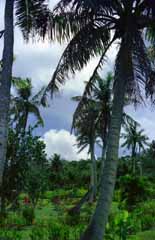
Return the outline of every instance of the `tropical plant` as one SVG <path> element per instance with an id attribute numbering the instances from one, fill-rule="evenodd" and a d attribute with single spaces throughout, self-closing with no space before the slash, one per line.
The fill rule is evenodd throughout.
<path id="1" fill-rule="evenodd" d="M 7 159 L 4 172 L 3 181 L 2 196 L 4 201 L 3 204 L 11 202 L 13 207 L 17 207 L 17 203 L 18 197 L 21 191 L 25 191 L 29 194 L 33 204 L 37 202 L 38 198 L 46 187 L 47 184 L 48 174 L 47 162 L 45 150 L 45 145 L 43 141 L 37 136 L 33 136 L 33 129 L 29 128 L 24 134 L 17 135 L 14 129 L 9 129 L 9 135 L 7 149 Z"/>
<path id="2" fill-rule="evenodd" d="M 128 94 L 135 103 L 140 102 L 143 98 L 141 88 L 143 86 L 147 88 L 147 94 L 154 94 L 154 75 L 150 61 L 148 57 L 144 41 L 144 35 L 147 30 L 154 27 L 154 5 L 152 1 L 146 0 L 139 1 L 134 0 L 130 1 L 122 0 L 121 1 L 115 0 L 104 1 L 98 0 L 83 0 L 61 0 L 57 5 L 54 11 L 55 21 L 59 19 L 59 23 L 53 25 L 53 30 L 60 38 L 71 39 L 62 56 L 55 71 L 51 81 L 46 89 L 51 91 L 52 94 L 54 90 L 58 90 L 59 85 L 64 83 L 70 72 L 74 74 L 76 70 L 81 70 L 93 56 L 100 56 L 99 62 L 94 71 L 87 85 L 82 99 L 80 105 L 85 103 L 85 98 L 90 94 L 91 88 L 94 83 L 98 71 L 105 59 L 105 55 L 115 41 L 118 46 L 118 52 L 115 63 L 114 94 L 111 120 L 110 124 L 106 159 L 101 182 L 100 194 L 95 213 L 89 226 L 81 239 L 98 240 L 102 240 L 105 232 L 105 227 L 108 219 L 109 211 L 112 199 L 116 176 L 118 161 L 118 153 L 120 133 L 125 96 Z"/>
<path id="3" fill-rule="evenodd" d="M 88 147 L 88 153 L 90 154 L 91 162 L 91 175 L 90 190 L 91 188 L 90 201 L 92 202 L 95 200 L 97 191 L 97 171 L 96 167 L 95 150 L 95 144 L 97 136 L 96 126 L 95 122 L 97 118 L 98 110 L 97 111 L 97 106 L 93 100 L 89 100 L 89 104 L 87 104 L 87 108 L 83 109 L 81 116 L 74 124 L 74 130 L 75 134 L 77 137 L 77 145 L 81 152 L 84 148 Z"/>
<path id="4" fill-rule="evenodd" d="M 49 23 L 50 16 L 50 12 L 47 4 L 45 0 L 32 0 L 28 1 L 22 0 L 5 0 L 5 16 L 4 31 L 0 32 L 2 36 L 4 32 L 4 46 L 2 60 L 1 85 L 0 83 L 0 97 L 1 95 L 0 102 L 0 186 L 2 185 L 2 181 L 5 163 L 6 159 L 7 143 L 7 134 L 9 114 L 10 97 L 10 93 L 12 72 L 13 57 L 14 37 L 14 25 L 18 25 L 22 31 L 24 39 L 28 40 L 30 36 L 34 36 L 37 34 L 43 38 L 45 37 L 45 33 L 48 27 L 47 22 Z M 14 23 L 14 9 L 16 16 L 16 23 Z M 0 198 L 0 206 L 1 204 L 1 196 Z"/>
<path id="5" fill-rule="evenodd" d="M 28 193 L 29 198 L 33 207 L 34 208 L 35 208 L 37 204 L 39 199 L 42 197 L 46 190 L 48 190 L 48 175 L 49 175 L 47 170 L 48 170 L 47 166 L 44 164 L 47 162 L 40 162 L 39 164 L 35 162 L 31 162 L 31 164 L 28 168 L 28 169 L 24 175 L 25 175 L 24 180 L 24 189 L 26 193 Z"/>
<path id="6" fill-rule="evenodd" d="M 136 158 L 137 154 L 140 154 L 142 149 L 144 151 L 146 146 L 148 146 L 148 140 L 149 138 L 144 134 L 144 130 L 143 129 L 139 129 L 140 125 L 136 122 L 135 123 L 131 123 L 125 126 L 125 133 L 122 133 L 122 136 L 124 140 L 124 144 L 123 142 L 122 147 L 127 147 L 128 150 L 131 150 L 132 162 L 132 169 L 134 175 L 136 171 Z M 140 164 L 142 165 L 142 163 Z M 140 167 L 142 168 L 142 166 Z"/>
<path id="7" fill-rule="evenodd" d="M 107 136 L 110 119 L 111 112 L 112 94 L 112 82 L 113 78 L 112 73 L 108 73 L 106 79 L 102 79 L 98 74 L 96 84 L 94 84 L 92 91 L 92 96 L 85 99 L 85 104 L 79 111 L 75 111 L 73 121 L 72 127 L 77 137 L 78 146 L 80 151 L 87 147 L 88 147 L 88 153 L 90 154 L 91 162 L 91 176 L 90 193 L 91 191 L 90 197 L 90 201 L 93 201 L 95 199 L 97 190 L 97 175 L 95 155 L 95 145 L 98 141 L 102 143 L 102 162 L 104 161 L 104 157 L 106 146 Z M 73 98 L 73 100 L 80 101 L 82 97 L 78 96 Z"/>
<path id="8" fill-rule="evenodd" d="M 18 132 L 22 131 L 25 132 L 27 125 L 29 115 L 31 114 L 35 116 L 37 121 L 37 124 L 39 124 L 43 126 L 43 120 L 40 113 L 39 108 L 41 101 L 40 102 L 43 92 L 44 88 L 42 89 L 37 93 L 33 96 L 32 95 L 32 85 L 31 80 L 27 78 L 28 79 L 16 79 L 14 82 L 15 89 L 17 93 L 17 96 L 12 96 L 11 101 L 11 110 L 10 108 L 11 119 L 14 125 L 16 122 L 16 126 L 17 132 Z"/>
<path id="9" fill-rule="evenodd" d="M 98 74 L 96 82 L 93 86 L 91 92 L 91 96 L 85 99 L 85 104 L 81 108 L 77 108 L 74 114 L 72 127 L 77 137 L 78 146 L 80 151 L 87 147 L 88 147 L 91 158 L 92 163 L 91 184 L 91 189 L 97 189 L 97 183 L 94 179 L 97 178 L 95 158 L 94 159 L 95 154 L 94 152 L 95 148 L 94 147 L 96 143 L 102 148 L 101 163 L 101 174 L 103 169 L 107 144 L 107 139 L 110 123 L 111 114 L 112 110 L 113 88 L 113 73 L 109 72 L 104 80 Z M 123 127 L 129 124 L 133 124 L 136 122 L 128 115 L 124 111 L 122 121 L 122 125 Z M 78 96 L 73 98 L 73 100 L 80 101 L 82 97 Z M 129 100 L 126 100 L 126 104 L 129 104 Z M 94 188 L 95 181 L 96 183 Z M 92 197 L 93 200 L 93 195 Z M 93 190 L 92 193 L 93 194 Z"/>

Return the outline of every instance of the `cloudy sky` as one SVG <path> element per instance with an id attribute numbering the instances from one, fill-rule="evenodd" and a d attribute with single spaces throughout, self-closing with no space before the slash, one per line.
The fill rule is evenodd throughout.
<path id="1" fill-rule="evenodd" d="M 78 160 L 78 159 L 87 157 L 87 150 L 78 155 L 77 152 L 76 141 L 75 136 L 70 134 L 70 129 L 72 120 L 72 116 L 76 106 L 74 102 L 71 101 L 71 97 L 82 94 L 84 87 L 84 81 L 87 81 L 91 75 L 98 59 L 93 59 L 79 74 L 79 72 L 73 77 L 71 76 L 69 81 L 63 87 L 58 95 L 50 103 L 50 107 L 45 109 L 40 109 L 45 123 L 45 128 L 39 128 L 36 133 L 40 135 L 45 140 L 47 147 L 47 152 L 49 156 L 55 153 L 61 154 L 64 158 L 72 160 L 73 159 Z M 19 29 L 15 29 L 15 44 L 14 51 L 16 58 L 13 68 L 13 72 L 14 76 L 27 77 L 31 78 L 35 91 L 39 90 L 41 87 L 46 85 L 49 81 L 61 55 L 65 46 L 57 43 L 42 42 L 28 43 L 29 44 L 24 43 L 22 36 Z M 149 136 L 150 140 L 155 139 L 155 130 L 154 126 L 155 112 L 153 108 L 142 106 L 135 111 L 133 107 L 128 107 L 127 112 L 137 120 L 145 130 L 146 134 Z M 102 75 L 104 77 L 108 71 L 112 70 L 117 50 L 115 44 L 108 53 L 108 58 L 107 62 L 103 68 Z M 0 0 L 0 12 L 4 13 L 4 0 Z M 3 14 L 0 14 L 0 30 L 3 29 Z M 0 41 L 0 57 L 2 56 L 3 42 L 3 38 Z M 51 8 L 56 4 L 58 0 L 50 0 Z"/>

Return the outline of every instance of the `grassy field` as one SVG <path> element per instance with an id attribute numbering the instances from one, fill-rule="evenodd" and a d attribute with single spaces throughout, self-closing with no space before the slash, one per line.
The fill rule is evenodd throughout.
<path id="1" fill-rule="evenodd" d="M 85 191 L 83 188 L 74 192 L 71 190 L 67 191 L 61 190 L 46 193 L 43 199 L 40 199 L 35 210 L 35 216 L 32 222 L 28 224 L 23 216 L 23 210 L 25 207 L 23 202 L 24 196 L 20 196 L 20 206 L 17 212 L 9 212 L 6 219 L 2 223 L 0 231 L 0 237 L 4 237 L 10 240 L 79 240 L 81 234 L 84 230 L 88 223 L 94 208 L 95 204 L 91 205 L 87 203 L 83 207 L 80 215 L 72 216 L 68 215 L 68 210 L 75 205 L 75 204 L 83 195 Z M 112 206 L 110 219 L 110 223 L 107 227 L 107 231 L 106 240 L 155 240 L 155 231 L 147 231 L 138 233 L 134 236 L 121 235 L 122 229 L 122 225 L 125 224 L 123 231 L 128 227 L 126 222 L 129 216 L 128 212 L 123 210 L 119 210 L 117 202 L 114 202 Z"/>

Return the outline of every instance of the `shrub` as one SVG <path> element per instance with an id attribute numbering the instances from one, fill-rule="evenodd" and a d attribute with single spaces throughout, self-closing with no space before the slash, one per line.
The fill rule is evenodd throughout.
<path id="1" fill-rule="evenodd" d="M 35 217 L 35 213 L 33 208 L 28 206 L 24 208 L 22 212 L 23 216 L 26 221 L 26 225 L 27 223 L 28 225 L 33 223 L 33 221 Z"/>
<path id="2" fill-rule="evenodd" d="M 49 240 L 67 240 L 71 239 L 69 237 L 69 228 L 66 226 L 54 223 L 50 226 L 49 231 Z"/>
<path id="3" fill-rule="evenodd" d="M 30 240 L 47 240 L 48 238 L 48 233 L 47 229 L 44 228 L 39 226 L 40 227 L 36 227 L 36 226 L 32 228 L 32 232 L 30 234 Z"/>
<path id="4" fill-rule="evenodd" d="M 121 195 L 121 201 L 126 201 L 126 206 L 128 209 L 129 210 L 133 209 L 136 205 L 136 204 L 145 200 L 150 196 L 150 183 L 147 177 L 140 177 L 128 175 L 122 177 L 121 177 L 120 176 L 119 185 L 120 183 Z"/>
<path id="5" fill-rule="evenodd" d="M 141 227 L 142 231 L 146 230 L 150 230 L 150 229 L 155 227 L 155 200 L 151 200 L 153 201 L 147 201 L 138 205 L 140 206 L 136 209 L 134 214 L 138 215 L 137 216 L 137 219 L 140 219 L 141 225 Z"/>

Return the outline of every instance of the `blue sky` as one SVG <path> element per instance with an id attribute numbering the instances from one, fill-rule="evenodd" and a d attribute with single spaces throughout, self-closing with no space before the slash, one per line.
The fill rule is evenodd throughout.
<path id="1" fill-rule="evenodd" d="M 50 103 L 50 107 L 46 109 L 40 109 L 45 122 L 45 128 L 39 128 L 36 133 L 42 136 L 46 143 L 48 156 L 56 152 L 61 154 L 65 158 L 78 160 L 78 159 L 87 157 L 87 150 L 78 155 L 77 152 L 76 141 L 75 136 L 69 134 L 72 120 L 72 116 L 76 106 L 76 104 L 71 101 L 71 97 L 82 94 L 84 87 L 84 81 L 88 80 L 96 64 L 98 59 L 92 59 L 86 68 L 82 71 L 74 76 L 70 76 L 70 80 L 61 88 L 60 92 Z M 32 83 L 35 91 L 39 90 L 40 88 L 48 83 L 56 66 L 65 46 L 64 44 L 60 46 L 58 43 L 38 42 L 25 44 L 19 29 L 15 29 L 15 44 L 14 51 L 16 58 L 13 69 L 13 74 L 16 76 L 32 78 Z M 126 111 L 136 119 L 141 125 L 150 138 L 150 140 L 155 139 L 155 129 L 154 125 L 155 113 L 154 109 L 149 106 L 147 107 L 141 106 L 135 111 L 133 107 L 128 107 Z M 107 55 L 108 57 L 107 63 L 103 66 L 102 75 L 104 77 L 108 71 L 113 69 L 113 65 L 117 50 L 115 44 Z M 4 13 L 4 0 L 0 0 L 0 12 Z M 0 29 L 3 29 L 3 16 L 1 13 L 0 18 Z M 1 38 L 0 43 L 0 55 L 2 55 L 3 41 Z M 50 0 L 51 8 L 58 0 Z"/>

